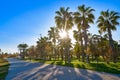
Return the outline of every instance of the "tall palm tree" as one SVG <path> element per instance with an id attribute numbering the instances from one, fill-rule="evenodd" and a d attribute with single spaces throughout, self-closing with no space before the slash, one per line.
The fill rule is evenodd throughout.
<path id="1" fill-rule="evenodd" d="M 63 7 L 61 7 L 59 11 L 56 11 L 55 21 L 57 25 L 57 27 L 61 30 L 65 30 L 68 34 L 68 30 L 72 28 L 73 24 L 72 12 L 69 12 L 69 7 L 66 8 L 66 9 Z"/>
<path id="2" fill-rule="evenodd" d="M 93 19 L 94 21 L 94 16 L 92 12 L 95 11 L 95 10 L 90 7 L 85 7 L 85 5 L 80 5 L 82 6 L 78 6 L 78 11 L 74 13 L 75 17 L 74 15 L 75 22 L 78 26 L 78 28 L 79 32 L 82 28 L 84 37 L 85 47 L 85 51 L 87 48 L 87 44 L 88 40 L 87 33 L 87 29 L 91 26 L 88 24 L 93 23 L 94 23 Z M 89 62 L 88 58 L 89 60 L 89 56 L 87 53 L 86 55 L 87 59 L 86 57 L 87 60 L 85 61 Z"/>
<path id="3" fill-rule="evenodd" d="M 65 62 L 68 60 L 68 63 L 70 63 L 70 57 L 67 55 L 69 55 L 69 51 L 70 47 L 68 43 L 69 41 L 69 37 L 68 32 L 73 26 L 73 21 L 72 12 L 69 12 L 69 7 L 66 8 L 66 9 L 63 7 L 61 7 L 59 11 L 56 11 L 55 21 L 59 30 L 61 31 L 59 32 L 64 31 L 66 31 L 67 35 L 65 42 L 66 45 L 65 50 Z M 67 59 L 67 58 L 68 58 L 69 59 Z"/>
<path id="4" fill-rule="evenodd" d="M 116 62 L 116 59 L 114 51 L 114 42 L 112 36 L 112 30 L 116 30 L 116 26 L 119 25 L 118 18 L 119 20 L 120 16 L 118 12 L 112 11 L 106 10 L 108 11 L 101 11 L 101 15 L 99 17 L 97 21 L 98 25 L 98 29 L 99 28 L 101 32 L 107 32 L 109 40 L 109 45 L 111 50 L 112 48 L 112 55 L 110 56 L 113 56 L 113 62 Z"/>
<path id="5" fill-rule="evenodd" d="M 28 46 L 27 44 L 23 43 L 24 44 L 20 44 L 17 46 L 20 51 L 20 54 L 23 59 L 24 59 L 26 51 L 26 50 Z"/>
<path id="6" fill-rule="evenodd" d="M 48 31 L 49 39 L 52 41 L 53 45 L 53 55 L 55 58 L 56 60 L 56 44 L 58 37 L 58 31 L 56 27 L 50 27 L 50 30 Z"/>

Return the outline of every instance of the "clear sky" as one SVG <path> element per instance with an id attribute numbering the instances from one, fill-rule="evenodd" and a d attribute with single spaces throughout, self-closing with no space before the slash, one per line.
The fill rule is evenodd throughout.
<path id="1" fill-rule="evenodd" d="M 36 42 L 37 40 L 40 36 L 40 34 L 45 35 L 47 35 L 47 32 L 51 26 L 55 26 L 55 22 L 54 19 L 55 15 L 55 11 L 59 10 L 60 7 L 70 7 L 70 11 L 76 11 L 78 6 L 84 4 L 93 8 L 97 11 L 94 12 L 96 19 L 97 19 L 100 14 L 100 11 L 103 10 L 108 10 L 106 9 L 113 10 L 119 12 L 120 12 L 120 0 L 0 0 L 0 48 L 5 52 L 18 52 L 17 45 L 21 43 L 26 43 L 29 45 L 36 45 Z M 118 40 L 120 40 L 120 26 L 117 26 L 118 31 L 113 32 L 113 39 Z M 98 28 L 96 27 L 96 23 L 95 25 L 92 25 L 90 29 L 90 32 L 95 33 L 97 33 Z"/>

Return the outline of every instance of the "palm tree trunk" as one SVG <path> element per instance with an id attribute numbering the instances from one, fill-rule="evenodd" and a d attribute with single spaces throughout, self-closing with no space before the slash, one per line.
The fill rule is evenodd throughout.
<path id="1" fill-rule="evenodd" d="M 116 55 L 114 52 L 115 52 L 113 39 L 112 38 L 111 30 L 108 28 L 109 41 L 110 50 L 111 48 L 112 50 L 111 54 L 112 52 L 111 57 L 112 58 L 114 63 L 116 63 L 116 58 L 117 60 Z"/>
<path id="2" fill-rule="evenodd" d="M 85 56 L 83 45 L 83 41 L 81 36 L 81 48 L 82 58 L 82 62 L 84 62 Z"/>
<path id="3" fill-rule="evenodd" d="M 66 58 L 65 58 L 69 65 L 70 63 L 70 48 L 69 44 L 70 46 L 69 39 L 68 30 L 67 32 L 66 30 L 67 34 L 66 40 L 67 39 L 65 42 L 66 45 L 65 50 L 66 54 Z"/>
<path id="4" fill-rule="evenodd" d="M 65 65 L 67 62 L 67 49 L 65 47 Z"/>
<path id="5" fill-rule="evenodd" d="M 56 61 L 56 51 L 55 44 L 56 46 L 55 42 L 56 43 L 54 40 L 54 52 L 53 50 L 55 59 Z"/>
<path id="6" fill-rule="evenodd" d="M 60 51 L 61 55 L 60 53 L 61 56 L 62 62 L 64 58 L 63 51 L 64 53 L 63 48 L 61 48 Z"/>
<path id="7" fill-rule="evenodd" d="M 69 47 L 67 53 L 68 51 L 68 56 L 67 54 L 68 58 L 68 64 L 70 64 L 70 52 Z"/>
<path id="8" fill-rule="evenodd" d="M 87 40 L 88 42 L 87 38 L 88 40 L 87 35 L 87 30 L 85 28 L 84 32 L 84 36 L 85 44 L 85 50 L 87 50 Z M 89 56 L 90 55 L 86 53 L 86 62 L 89 63 L 90 63 Z"/>

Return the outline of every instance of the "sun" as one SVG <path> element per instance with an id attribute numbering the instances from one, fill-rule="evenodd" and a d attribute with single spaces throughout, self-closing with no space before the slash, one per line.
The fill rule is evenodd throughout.
<path id="1" fill-rule="evenodd" d="M 60 31 L 59 34 L 61 38 L 63 38 L 67 37 L 67 35 L 66 31 Z"/>

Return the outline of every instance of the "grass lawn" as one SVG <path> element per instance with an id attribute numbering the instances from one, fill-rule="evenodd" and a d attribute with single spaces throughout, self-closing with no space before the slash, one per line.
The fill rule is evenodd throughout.
<path id="1" fill-rule="evenodd" d="M 120 74 L 120 62 L 116 63 L 110 62 L 110 64 L 106 64 L 105 62 L 100 62 L 97 64 L 96 62 L 92 62 L 88 64 L 89 63 L 84 63 L 80 61 L 74 59 L 74 60 L 71 61 L 71 64 L 65 64 L 65 62 L 63 61 L 58 60 L 60 61 L 55 60 L 57 61 L 53 60 L 49 61 L 37 60 L 31 60 L 35 62 L 40 62 L 44 63 L 57 65 L 68 66 L 72 67 L 85 69 L 98 71 L 103 72 L 113 73 L 116 74 Z"/>
<path id="2" fill-rule="evenodd" d="M 0 59 L 0 80 L 4 80 L 8 72 L 9 64 L 7 60 L 4 60 Z"/>

